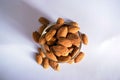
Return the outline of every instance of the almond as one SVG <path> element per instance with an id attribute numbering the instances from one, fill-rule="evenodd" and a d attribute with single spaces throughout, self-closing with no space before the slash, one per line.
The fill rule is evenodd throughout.
<path id="1" fill-rule="evenodd" d="M 49 69 L 49 59 L 45 57 L 44 59 L 43 57 L 43 63 L 42 61 L 43 68 L 47 69 L 48 67 Z"/>
<path id="2" fill-rule="evenodd" d="M 64 46 L 60 45 L 57 45 L 52 47 L 56 56 L 63 56 L 68 52 L 68 48 Z"/>
<path id="3" fill-rule="evenodd" d="M 78 32 L 80 28 L 75 26 L 69 26 L 68 29 L 69 34 L 70 33 L 74 33 Z"/>
<path id="4" fill-rule="evenodd" d="M 34 32 L 33 33 L 33 37 L 34 41 L 38 43 L 39 42 L 40 34 L 36 31 Z"/>
<path id="5" fill-rule="evenodd" d="M 45 19 L 47 18 L 41 17 L 40 16 L 39 21 L 40 23 L 46 26 L 49 24 L 49 20 Z"/>
<path id="6" fill-rule="evenodd" d="M 46 57 L 47 57 L 52 60 L 55 61 L 57 61 L 57 59 L 55 55 L 54 56 L 53 52 L 46 52 Z"/>
<path id="7" fill-rule="evenodd" d="M 88 43 L 88 38 L 86 34 L 82 34 L 81 37 L 82 35 L 82 40 L 83 44 L 87 45 Z"/>
<path id="8" fill-rule="evenodd" d="M 49 63 L 52 68 L 57 71 L 59 71 L 60 68 L 58 63 L 54 61 L 50 60 L 49 59 Z"/>
<path id="9" fill-rule="evenodd" d="M 45 37 L 46 41 L 50 41 L 53 37 L 55 35 L 56 31 L 55 29 L 51 29 L 50 31 L 46 33 Z"/>
<path id="10" fill-rule="evenodd" d="M 57 34 L 57 38 L 62 37 L 66 37 L 68 32 L 68 28 L 66 27 L 62 27 L 58 30 Z"/>
<path id="11" fill-rule="evenodd" d="M 81 40 L 78 34 L 78 31 L 76 35 L 76 33 L 74 34 L 70 33 L 67 35 L 67 39 L 71 40 L 72 44 L 73 45 L 79 47 L 80 45 Z"/>
<path id="12" fill-rule="evenodd" d="M 79 62 L 83 59 L 84 55 L 83 51 L 82 53 L 81 51 L 78 55 L 77 57 L 76 55 L 76 58 L 74 60 L 75 63 Z"/>
<path id="13" fill-rule="evenodd" d="M 60 24 L 58 25 L 60 26 L 64 24 L 64 19 L 62 18 L 58 18 L 56 24 Z"/>
<path id="14" fill-rule="evenodd" d="M 66 47 L 71 47 L 72 45 L 72 43 L 69 39 L 65 38 L 59 38 L 58 43 L 59 44 L 60 44 Z"/>
<path id="15" fill-rule="evenodd" d="M 62 56 L 58 57 L 58 62 L 68 62 L 71 58 L 71 56 Z"/>
<path id="16" fill-rule="evenodd" d="M 43 62 L 42 57 L 42 56 L 38 54 L 36 54 L 36 60 L 38 64 L 42 64 L 42 60 Z"/>

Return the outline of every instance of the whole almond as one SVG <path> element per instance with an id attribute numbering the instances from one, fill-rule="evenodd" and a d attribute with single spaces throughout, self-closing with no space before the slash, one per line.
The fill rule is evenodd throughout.
<path id="1" fill-rule="evenodd" d="M 58 62 L 68 62 L 71 58 L 71 56 L 62 56 L 58 57 Z"/>
<path id="2" fill-rule="evenodd" d="M 42 56 L 38 54 L 36 54 L 36 60 L 38 64 L 42 64 L 42 60 L 43 62 L 42 57 Z"/>
<path id="3" fill-rule="evenodd" d="M 82 35 L 82 40 L 83 44 L 87 45 L 88 43 L 88 38 L 86 34 L 82 34 L 81 37 Z"/>
<path id="4" fill-rule="evenodd" d="M 58 43 L 59 44 L 60 44 L 66 47 L 71 47 L 72 45 L 72 43 L 69 39 L 65 38 L 59 38 Z"/>
<path id="5" fill-rule="evenodd" d="M 33 37 L 34 41 L 38 43 L 39 42 L 40 34 L 36 31 L 34 32 L 33 33 Z"/>
<path id="6" fill-rule="evenodd" d="M 60 45 L 57 45 L 52 47 L 56 56 L 63 56 L 68 52 L 68 48 L 64 46 Z"/>
<path id="7" fill-rule="evenodd" d="M 74 34 L 70 33 L 67 35 L 67 39 L 71 40 L 72 44 L 73 45 L 79 47 L 80 45 L 81 40 L 78 34 L 78 31 L 76 35 L 76 33 Z"/>
<path id="8" fill-rule="evenodd" d="M 60 26 L 64 24 L 64 19 L 62 18 L 58 18 L 56 24 L 60 24 L 58 25 Z"/>
<path id="9" fill-rule="evenodd" d="M 54 56 L 53 52 L 46 52 L 46 57 L 54 61 L 57 61 L 57 59 L 55 55 Z"/>
<path id="10" fill-rule="evenodd" d="M 49 20 L 43 17 L 40 17 L 39 20 L 40 23 L 46 26 L 49 24 Z"/>
<path id="11" fill-rule="evenodd" d="M 74 33 L 78 32 L 80 28 L 75 26 L 69 26 L 68 29 L 69 34 L 70 33 Z"/>
<path id="12" fill-rule="evenodd" d="M 57 71 L 61 70 L 60 69 L 59 64 L 57 62 L 50 60 L 49 59 L 49 63 L 52 68 Z"/>
<path id="13" fill-rule="evenodd" d="M 42 61 L 43 68 L 47 69 L 48 67 L 49 69 L 49 59 L 47 58 L 43 58 L 43 63 Z"/>
<path id="14" fill-rule="evenodd" d="M 57 34 L 57 38 L 62 37 L 66 37 L 68 32 L 68 28 L 66 27 L 62 27 L 58 30 Z"/>
<path id="15" fill-rule="evenodd" d="M 83 59 L 84 55 L 83 51 L 82 53 L 81 51 L 76 58 L 74 60 L 75 63 L 79 62 Z"/>
<path id="16" fill-rule="evenodd" d="M 53 37 L 55 35 L 56 31 L 55 29 L 51 29 L 50 31 L 46 33 L 45 37 L 46 41 L 50 41 Z"/>

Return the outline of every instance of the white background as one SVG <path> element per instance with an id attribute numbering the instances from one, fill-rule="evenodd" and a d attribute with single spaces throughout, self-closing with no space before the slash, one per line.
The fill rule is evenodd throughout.
<path id="1" fill-rule="evenodd" d="M 120 80 L 120 0 L 0 0 L 0 80 Z M 63 18 L 72 20 L 78 22 L 80 26 L 80 31 L 85 33 L 87 34 L 89 38 L 89 42 L 88 46 L 83 46 L 81 50 L 85 52 L 85 57 L 80 63 L 69 65 L 71 64 L 60 64 L 61 68 L 62 69 L 58 72 L 57 72 L 50 68 L 46 70 L 41 66 L 36 63 L 35 58 L 35 54 L 37 51 L 37 44 L 33 41 L 32 36 L 32 32 L 38 29 L 38 28 L 41 24 L 37 21 L 40 16 L 46 17 L 47 18 L 53 22 L 57 20 L 58 17 L 63 17 Z"/>

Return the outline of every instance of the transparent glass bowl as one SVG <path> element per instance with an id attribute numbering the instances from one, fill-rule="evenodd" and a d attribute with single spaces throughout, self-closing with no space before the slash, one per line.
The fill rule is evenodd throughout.
<path id="1" fill-rule="evenodd" d="M 79 53 L 81 49 L 82 45 L 82 40 L 80 42 L 79 51 L 75 54 L 76 55 L 72 57 L 71 60 L 75 58 Z M 45 34 L 47 29 L 51 27 L 51 26 L 55 24 L 53 23 L 54 24 L 50 24 L 44 29 L 41 36 Z M 47 53 L 46 52 L 46 51 L 43 44 L 42 46 L 41 44 L 41 47 L 44 53 Z M 78 33 L 81 40 L 82 38 L 81 37 L 81 32 L 79 30 Z M 66 22 L 66 24 L 67 24 L 67 23 Z M 46 55 L 47 54 L 45 54 L 45 55 Z M 50 58 L 49 57 L 49 59 L 50 59 Z"/>

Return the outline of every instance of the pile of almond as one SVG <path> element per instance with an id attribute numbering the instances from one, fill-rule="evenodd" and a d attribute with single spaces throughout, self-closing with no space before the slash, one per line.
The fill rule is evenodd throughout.
<path id="1" fill-rule="evenodd" d="M 38 43 L 39 45 L 40 43 L 41 48 L 38 49 L 39 54 L 36 54 L 36 59 L 37 63 L 42 65 L 44 68 L 48 68 L 50 66 L 55 70 L 59 71 L 58 70 L 60 69 L 59 64 L 60 63 L 76 63 L 80 61 L 81 61 L 84 56 L 84 53 L 80 51 L 82 43 L 86 45 L 87 45 L 88 41 L 88 39 L 86 35 L 86 34 L 79 32 L 80 28 L 78 24 L 78 23 L 71 21 L 73 22 L 65 22 L 63 18 L 58 18 L 56 23 L 55 23 L 51 25 L 49 25 L 50 23 L 50 21 L 43 17 L 40 17 L 39 22 L 43 25 L 41 26 L 40 26 L 39 30 L 34 32 L 33 33 L 33 37 L 34 41 Z"/>

